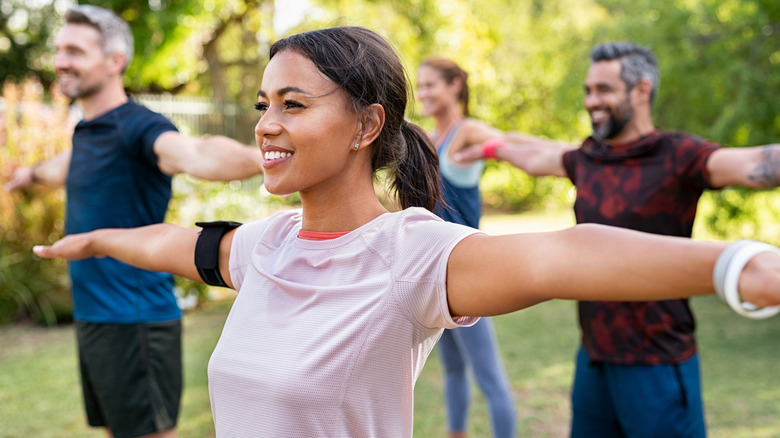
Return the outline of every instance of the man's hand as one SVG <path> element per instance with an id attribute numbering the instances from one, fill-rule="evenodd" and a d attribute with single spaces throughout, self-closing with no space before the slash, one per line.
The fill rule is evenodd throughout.
<path id="1" fill-rule="evenodd" d="M 26 188 L 34 184 L 33 176 L 34 166 L 32 167 L 21 167 L 16 169 L 11 179 L 3 186 L 6 191 L 12 191 L 20 189 Z"/>

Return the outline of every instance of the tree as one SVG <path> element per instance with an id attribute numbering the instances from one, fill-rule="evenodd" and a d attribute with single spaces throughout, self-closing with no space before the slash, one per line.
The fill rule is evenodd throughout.
<path id="1" fill-rule="evenodd" d="M 53 3 L 31 6 L 27 0 L 4 0 L 0 5 L 0 83 L 5 83 L 7 79 L 12 78 L 19 81 L 31 74 L 41 77 L 45 86 L 49 86 L 54 79 L 53 71 L 49 66 L 51 62 L 50 50 L 48 46 L 49 39 L 59 23 L 60 14 Z"/>
<path id="2" fill-rule="evenodd" d="M 97 0 L 88 3 L 114 11 L 129 23 L 135 40 L 135 56 L 125 75 L 126 86 L 131 93 L 182 93 L 212 96 L 217 105 L 229 102 L 238 102 L 248 105 L 254 101 L 269 43 L 274 38 L 272 25 L 274 10 L 274 0 L 215 0 L 207 2 L 191 0 L 158 0 L 141 2 L 134 0 Z M 0 7 L 0 80 L 31 75 L 40 77 L 45 87 L 50 86 L 54 79 L 52 60 L 52 36 L 62 21 L 64 11 L 63 2 L 52 2 L 41 5 L 20 0 L 7 0 Z"/>

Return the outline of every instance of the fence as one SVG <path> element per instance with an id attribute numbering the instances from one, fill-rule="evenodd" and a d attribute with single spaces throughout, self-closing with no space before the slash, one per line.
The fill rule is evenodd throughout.
<path id="1" fill-rule="evenodd" d="M 217 105 L 207 98 L 199 97 L 184 97 L 169 95 L 138 94 L 131 97 L 150 109 L 167 117 L 175 124 L 181 133 L 194 136 L 207 135 L 223 135 L 234 139 L 249 146 L 255 146 L 254 128 L 260 115 L 253 110 L 246 110 L 235 104 Z M 257 190 L 262 183 L 262 178 L 254 178 L 244 181 L 238 186 L 246 190 Z"/>
<path id="2" fill-rule="evenodd" d="M 195 97 L 183 97 L 168 95 L 139 94 L 133 96 L 133 99 L 151 109 L 164 115 L 173 121 L 182 133 L 192 135 L 224 135 L 248 145 L 255 145 L 254 128 L 259 116 L 252 110 L 240 108 L 234 104 L 217 105 L 207 98 Z"/>

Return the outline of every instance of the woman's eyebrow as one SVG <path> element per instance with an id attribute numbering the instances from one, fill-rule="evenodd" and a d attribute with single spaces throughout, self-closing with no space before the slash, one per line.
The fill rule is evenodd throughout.
<path id="1" fill-rule="evenodd" d="M 307 91 L 301 88 L 297 87 L 285 87 L 278 90 L 276 94 L 279 96 L 283 96 L 284 95 L 291 92 L 295 92 L 307 95 L 311 95 Z M 262 97 L 267 98 L 267 94 L 263 90 L 259 90 L 257 94 L 258 97 Z"/>

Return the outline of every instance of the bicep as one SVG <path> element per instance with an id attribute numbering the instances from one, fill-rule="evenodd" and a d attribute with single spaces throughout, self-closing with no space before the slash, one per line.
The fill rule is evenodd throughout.
<path id="1" fill-rule="evenodd" d="M 224 282 L 231 288 L 235 289 L 231 278 L 229 265 L 231 253 L 232 242 L 236 232 L 236 228 L 225 234 L 220 241 L 219 250 L 219 270 Z"/>
<path id="2" fill-rule="evenodd" d="M 774 145 L 738 148 L 734 147 L 718 149 L 711 154 L 706 164 L 709 177 L 709 183 L 714 188 L 720 188 L 731 185 L 739 185 L 756 188 L 767 188 L 780 186 L 780 146 Z"/>
<path id="3" fill-rule="evenodd" d="M 447 277 L 448 301 L 451 313 L 457 316 L 487 316 L 512 312 L 551 299 L 618 301 L 641 301 L 670 299 L 712 293 L 712 269 L 723 244 L 698 242 L 684 238 L 656 235 L 625 229 L 592 224 L 584 224 L 558 231 L 497 236 L 476 235 L 467 237 L 456 246 L 449 257 Z"/>
<path id="4" fill-rule="evenodd" d="M 205 282 L 201 276 L 195 263 L 195 253 L 198 240 L 201 236 L 202 228 L 185 228 L 163 224 L 167 229 L 150 251 L 149 257 L 158 260 L 154 270 L 167 272 L 200 282 Z M 218 267 L 220 275 L 228 287 L 234 288 L 230 274 L 229 266 L 232 244 L 236 229 L 232 229 L 224 234 L 220 239 L 218 248 L 214 248 L 218 253 Z"/>
<path id="5" fill-rule="evenodd" d="M 542 141 L 519 144 L 510 142 L 504 147 L 498 149 L 496 154 L 498 159 L 506 161 L 533 176 L 553 176 L 564 177 L 568 176 L 565 169 L 563 161 L 563 156 L 566 151 L 570 149 L 542 140 Z"/>
<path id="6" fill-rule="evenodd" d="M 154 152 L 157 157 L 157 163 L 159 170 L 168 175 L 173 175 L 184 172 L 186 168 L 187 160 L 192 159 L 194 147 L 193 142 L 195 138 L 183 135 L 176 131 L 169 131 L 159 135 L 154 144 Z"/>
<path id="7" fill-rule="evenodd" d="M 486 141 L 495 138 L 503 136 L 503 132 L 500 130 L 480 121 L 472 119 L 468 119 L 458 131 L 453 140 L 448 153 L 450 158 L 453 159 L 455 154 L 470 146 L 476 145 L 480 145 Z"/>
<path id="8" fill-rule="evenodd" d="M 39 172 L 44 173 L 45 177 L 41 179 L 50 184 L 57 185 L 64 185 L 67 179 L 67 175 L 69 170 L 72 153 L 72 149 L 67 149 L 41 165 Z"/>
<path id="9" fill-rule="evenodd" d="M 526 261 L 527 252 L 521 250 L 527 247 L 532 252 L 540 247 L 541 234 L 520 234 L 507 236 L 472 235 L 462 240 L 453 250 L 448 261 L 447 280 L 448 302 L 452 316 L 488 316 L 506 313 L 525 308 L 546 300 L 544 296 L 533 291 L 531 277 L 536 276 L 542 277 L 546 275 L 543 266 L 545 260 L 542 256 L 536 258 L 537 265 L 529 264 L 533 259 Z M 522 274 L 527 271 L 527 275 Z"/>
<path id="10" fill-rule="evenodd" d="M 160 224 L 166 229 L 161 234 L 159 238 L 153 240 L 154 244 L 149 246 L 148 256 L 150 260 L 155 260 L 154 264 L 151 269 L 158 271 L 167 272 L 193 280 L 202 282 L 194 262 L 195 246 L 200 232 L 200 228 L 187 228 L 164 224 Z"/>

